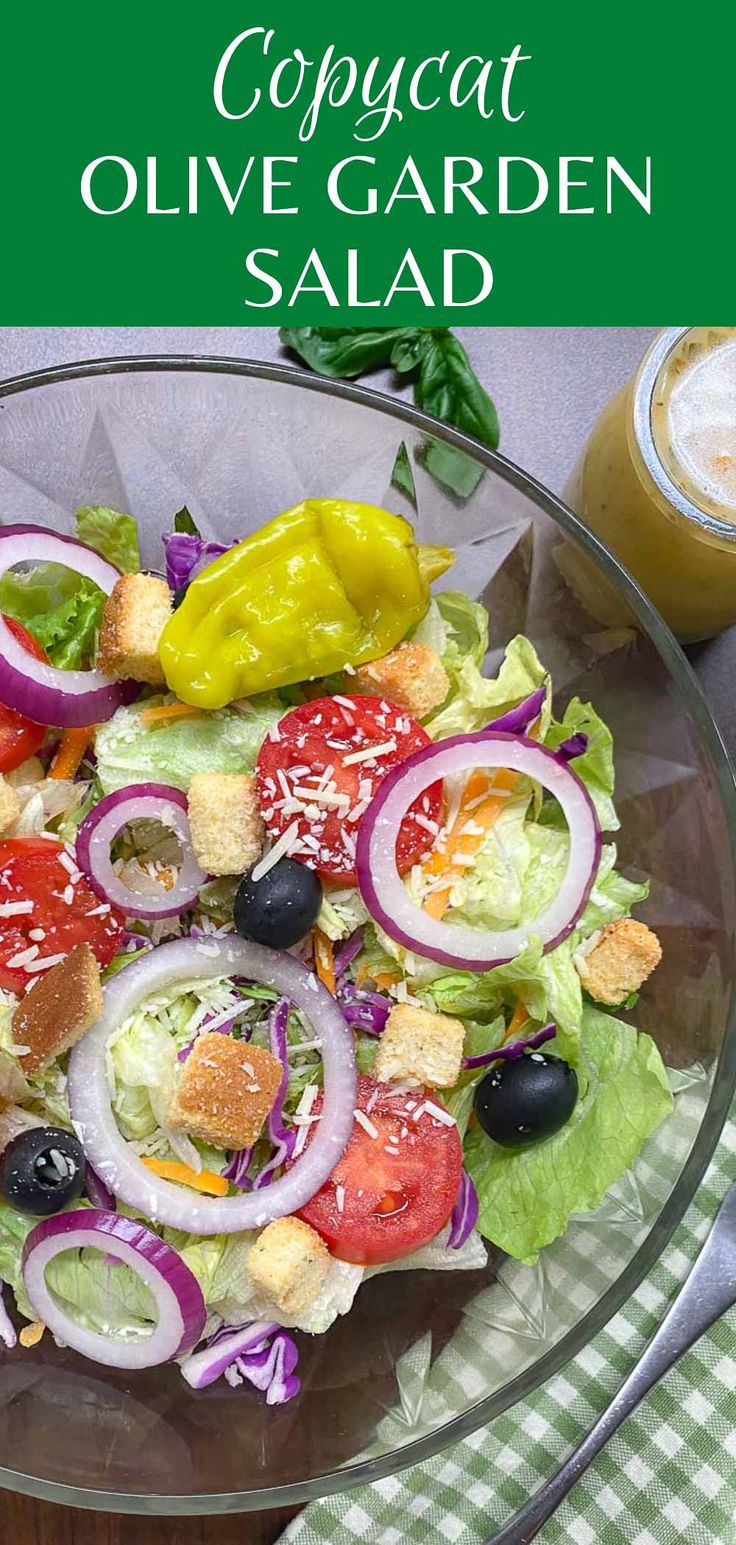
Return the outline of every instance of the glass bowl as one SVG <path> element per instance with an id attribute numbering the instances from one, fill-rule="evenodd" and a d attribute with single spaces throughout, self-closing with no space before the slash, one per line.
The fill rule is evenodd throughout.
<path id="1" fill-rule="evenodd" d="M 284 1408 L 268 1408 L 254 1391 L 232 1391 L 223 1381 L 195 1395 L 172 1366 L 133 1376 L 86 1362 L 50 1342 L 0 1359 L 0 1484 L 47 1499 L 111 1511 L 212 1514 L 300 1502 L 383 1475 L 427 1457 L 522 1400 L 596 1334 L 656 1260 L 691 1198 L 713 1151 L 732 1095 L 736 1070 L 733 1010 L 735 789 L 728 759 L 689 666 L 662 621 L 617 562 L 555 497 L 516 467 L 392 398 L 273 365 L 217 358 L 148 357 L 94 361 L 26 376 L 0 385 L 0 518 L 69 527 L 70 512 L 81 503 L 102 503 L 137 514 L 144 534 L 144 564 L 161 568 L 160 534 L 185 502 L 205 533 L 236 537 L 310 494 L 350 497 L 408 514 L 424 541 L 453 543 L 459 558 L 447 582 L 483 598 L 491 613 L 490 669 L 509 636 L 527 632 L 552 673 L 558 701 L 578 693 L 592 700 L 615 733 L 621 864 L 634 877 L 645 870 L 654 880 L 643 914 L 662 939 L 664 958 L 635 1011 L 640 1025 L 653 1033 L 677 1079 L 676 1111 L 595 1214 L 578 1217 L 534 1267 L 519 1266 L 491 1248 L 484 1272 L 431 1274 L 377 1276 L 361 1288 L 353 1311 L 321 1338 L 300 1337 L 302 1395 Z M 472 458 L 482 476 L 472 496 L 459 500 L 431 474 L 448 445 Z M 393 465 L 402 444 L 406 453 L 398 476 Z"/>

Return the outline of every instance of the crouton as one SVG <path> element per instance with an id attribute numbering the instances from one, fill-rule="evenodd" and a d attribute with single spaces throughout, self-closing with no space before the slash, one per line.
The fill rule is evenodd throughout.
<path id="1" fill-rule="evenodd" d="M 21 812 L 21 802 L 15 790 L 0 773 L 0 835 L 5 834 L 18 818 Z"/>
<path id="2" fill-rule="evenodd" d="M 11 1021 L 13 1041 L 17 1046 L 30 1048 L 27 1052 L 17 1053 L 24 1074 L 34 1073 L 75 1044 L 91 1028 L 102 1012 L 103 1000 L 98 963 L 89 944 L 85 942 L 75 946 L 64 960 L 40 975 L 15 1009 Z"/>
<path id="3" fill-rule="evenodd" d="M 245 774 L 195 773 L 191 780 L 188 791 L 188 813 L 193 849 L 198 862 L 205 872 L 217 876 L 239 874 L 251 866 L 260 857 L 264 843 L 265 829 L 258 805 L 255 776 Z"/>
<path id="4" fill-rule="evenodd" d="M 461 1072 L 465 1028 L 460 1020 L 407 1004 L 397 1003 L 391 1010 L 379 1046 L 373 1070 L 376 1079 L 383 1081 L 413 1077 L 430 1087 L 445 1088 L 454 1086 Z"/>
<path id="5" fill-rule="evenodd" d="M 172 595 L 166 581 L 150 574 L 123 574 L 115 585 L 104 606 L 96 665 L 99 670 L 116 679 L 130 678 L 155 686 L 166 685 L 158 654 L 159 640 L 172 611 Z"/>
<path id="6" fill-rule="evenodd" d="M 290 1316 L 301 1314 L 320 1292 L 330 1266 L 330 1254 L 323 1240 L 308 1224 L 293 1216 L 279 1218 L 267 1225 L 249 1252 L 246 1261 L 246 1269 L 254 1285 L 280 1310 Z"/>
<path id="7" fill-rule="evenodd" d="M 610 923 L 603 928 L 592 949 L 576 952 L 575 964 L 583 986 L 595 1001 L 612 1006 L 620 1005 L 633 992 L 638 991 L 660 961 L 662 953 L 657 936 L 644 924 L 632 918 L 625 918 Z"/>
<path id="8" fill-rule="evenodd" d="M 256 1140 L 274 1103 L 282 1077 L 282 1063 L 268 1051 L 233 1037 L 213 1031 L 199 1036 L 181 1070 L 168 1115 L 169 1124 L 220 1149 L 238 1149 L 250 1147 Z"/>
<path id="9" fill-rule="evenodd" d="M 350 687 L 362 693 L 383 696 L 416 719 L 422 719 L 443 702 L 450 688 L 449 679 L 440 659 L 434 650 L 428 646 L 415 643 L 405 643 L 392 650 L 385 656 L 358 667 Z"/>

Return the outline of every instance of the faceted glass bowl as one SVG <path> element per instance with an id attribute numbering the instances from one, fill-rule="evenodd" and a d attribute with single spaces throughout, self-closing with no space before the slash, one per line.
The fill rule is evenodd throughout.
<path id="1" fill-rule="evenodd" d="M 225 359 L 148 357 L 90 362 L 19 378 L 0 386 L 0 521 L 36 522 L 69 531 L 71 511 L 84 502 L 133 511 L 144 534 L 144 564 L 161 568 L 160 536 L 184 503 L 207 535 L 239 537 L 308 495 L 337 495 L 391 508 L 413 520 L 421 540 L 454 544 L 459 560 L 444 582 L 483 598 L 491 613 L 490 670 L 510 636 L 525 631 L 551 671 L 559 704 L 578 694 L 594 703 L 615 734 L 620 864 L 630 876 L 651 875 L 651 896 L 640 913 L 660 935 L 665 956 L 635 1011 L 638 1024 L 653 1033 L 677 1079 L 676 1111 L 595 1213 L 577 1218 L 534 1267 L 519 1266 L 491 1248 L 484 1272 L 414 1273 L 381 1275 L 363 1284 L 351 1313 L 321 1338 L 300 1337 L 302 1394 L 284 1408 L 270 1408 L 250 1389 L 233 1391 L 223 1382 L 194 1394 L 172 1366 L 134 1376 L 87 1362 L 45 1337 L 37 1347 L 0 1357 L 0 1484 L 49 1499 L 105 1510 L 170 1513 L 235 1511 L 307 1500 L 422 1460 L 523 1398 L 599 1331 L 657 1258 L 699 1182 L 719 1136 L 736 1077 L 736 1037 L 733 1018 L 735 789 L 731 767 L 689 666 L 665 626 L 617 562 L 556 498 L 516 467 L 395 400 L 282 367 Z M 472 496 L 460 501 L 422 463 L 433 440 L 469 454 L 483 475 Z M 391 476 L 402 443 L 412 470 L 417 509 Z"/>

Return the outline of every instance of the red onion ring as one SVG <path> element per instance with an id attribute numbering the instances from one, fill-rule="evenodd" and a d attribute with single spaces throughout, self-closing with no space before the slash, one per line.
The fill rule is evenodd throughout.
<path id="1" fill-rule="evenodd" d="M 76 843 L 77 860 L 96 894 L 122 910 L 126 915 L 151 920 L 177 915 L 191 907 L 207 877 L 194 858 L 188 821 L 186 796 L 176 787 L 153 783 L 132 784 L 101 799 L 80 826 Z M 155 820 L 170 828 L 179 841 L 183 853 L 178 877 L 172 889 L 167 891 L 161 885 L 161 899 L 145 895 L 128 886 L 114 870 L 110 857 L 110 848 L 114 839 L 128 822 L 143 819 Z"/>
<path id="2" fill-rule="evenodd" d="M 137 695 L 140 686 L 133 682 L 117 682 L 99 671 L 62 670 L 28 655 L 0 616 L 0 703 L 23 714 L 38 724 L 65 727 L 80 727 L 105 721 L 122 705 Z M 12 525 L 0 528 L 0 578 L 15 565 L 25 562 L 54 562 L 70 568 L 94 582 L 109 596 L 120 575 L 119 571 L 91 548 L 75 540 L 34 525 Z"/>
<path id="3" fill-rule="evenodd" d="M 106 1185 L 122 1200 L 155 1222 L 198 1234 L 232 1233 L 253 1229 L 298 1210 L 321 1187 L 344 1152 L 352 1134 L 356 1084 L 353 1037 L 335 1000 L 314 974 L 293 957 L 230 935 L 171 941 L 140 957 L 105 984 L 103 1014 L 95 1027 L 72 1049 L 67 1086 L 71 1115 L 87 1157 Z M 141 1000 L 183 982 L 227 975 L 257 980 L 287 997 L 311 1024 L 321 1041 L 324 1081 L 322 1115 L 310 1143 L 289 1170 L 266 1187 L 233 1197 L 209 1198 L 183 1189 L 148 1170 L 119 1132 L 111 1106 L 105 1051 L 111 1032 L 136 1009 Z"/>
<path id="4" fill-rule="evenodd" d="M 36 1314 L 60 1340 L 88 1358 L 115 1367 L 140 1370 L 166 1362 L 191 1350 L 201 1338 L 206 1320 L 206 1307 L 197 1279 L 175 1250 L 147 1227 L 123 1215 L 95 1208 L 83 1208 L 44 1219 L 29 1233 L 22 1256 L 22 1270 L 26 1292 Z M 98 1249 L 129 1266 L 150 1290 L 158 1308 L 158 1321 L 152 1333 L 144 1339 L 131 1341 L 87 1329 L 67 1314 L 46 1284 L 45 1273 L 50 1260 L 65 1250 L 85 1248 Z"/>
<path id="5" fill-rule="evenodd" d="M 485 729 L 472 734 L 452 737 L 414 753 L 382 781 L 358 828 L 356 860 L 359 888 L 369 912 L 390 938 L 411 951 L 450 967 L 484 971 L 515 958 L 525 947 L 531 934 L 540 938 L 547 952 L 571 933 L 588 899 L 600 863 L 601 837 L 594 806 L 581 780 L 560 756 L 524 736 Z M 433 919 L 412 901 L 396 868 L 395 851 L 399 828 L 409 806 L 435 781 L 479 767 L 508 769 L 532 778 L 557 798 L 567 821 L 571 848 L 565 875 L 555 900 L 528 925 L 491 932 L 476 931 Z"/>

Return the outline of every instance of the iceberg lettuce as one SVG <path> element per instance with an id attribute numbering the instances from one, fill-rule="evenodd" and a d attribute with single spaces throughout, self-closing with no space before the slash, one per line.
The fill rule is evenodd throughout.
<path id="1" fill-rule="evenodd" d="M 98 778 L 104 794 L 111 793 L 135 782 L 156 781 L 172 785 L 186 792 L 193 775 L 198 772 L 240 773 L 253 770 L 258 752 L 265 736 L 286 710 L 277 694 L 262 694 L 252 700 L 247 709 L 225 708 L 216 712 L 147 723 L 141 720 L 142 711 L 160 698 L 118 709 L 111 719 L 98 728 L 95 739 Z"/>

